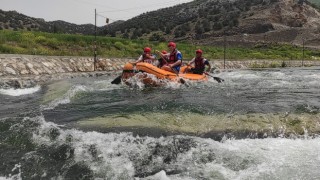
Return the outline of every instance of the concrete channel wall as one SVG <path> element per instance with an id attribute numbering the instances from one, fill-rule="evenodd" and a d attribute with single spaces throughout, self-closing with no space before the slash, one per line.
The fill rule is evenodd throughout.
<path id="1" fill-rule="evenodd" d="M 113 74 L 116 72 L 120 72 L 125 62 L 134 61 L 133 59 L 123 58 L 97 58 L 96 64 L 93 57 L 57 56 L 42 56 L 28 55 L 6 54 L 0 54 L 0 87 L 7 83 L 8 86 L 23 87 L 29 85 L 24 85 L 19 81 L 28 81 L 36 83 L 43 82 L 54 79 L 59 79 L 67 77 L 80 76 L 95 76 L 109 74 Z M 228 69 L 274 67 L 284 65 L 288 67 L 297 67 L 302 66 L 302 61 L 293 61 L 271 60 L 248 60 L 234 61 L 213 60 L 211 61 L 212 66 L 218 69 Z M 308 66 L 320 66 L 320 61 L 303 61 L 303 65 Z"/>

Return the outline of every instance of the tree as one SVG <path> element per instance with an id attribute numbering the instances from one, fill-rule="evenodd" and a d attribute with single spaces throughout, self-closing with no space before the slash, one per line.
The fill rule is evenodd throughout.
<path id="1" fill-rule="evenodd" d="M 202 34 L 204 31 L 202 25 L 201 26 L 200 22 L 197 22 L 195 26 L 195 30 L 196 34 Z"/>
<path id="2" fill-rule="evenodd" d="M 126 39 L 130 38 L 129 37 L 129 34 L 126 32 L 125 32 L 122 37 Z"/>
<path id="3" fill-rule="evenodd" d="M 111 37 L 116 37 L 116 32 L 115 31 L 111 31 L 110 34 Z"/>
<path id="4" fill-rule="evenodd" d="M 207 32 L 211 30 L 210 22 L 206 19 L 205 18 L 202 22 L 202 25 L 204 32 Z"/>
<path id="5" fill-rule="evenodd" d="M 152 41 L 159 41 L 160 39 L 160 35 L 158 33 L 154 33 L 150 36 L 149 40 Z"/>
<path id="6" fill-rule="evenodd" d="M 233 24 L 234 26 L 238 26 L 239 25 L 239 21 L 238 18 L 234 18 L 233 20 Z"/>
<path id="7" fill-rule="evenodd" d="M 135 29 L 132 34 L 131 37 L 131 39 L 137 39 L 139 37 L 139 33 L 138 29 Z"/>
<path id="8" fill-rule="evenodd" d="M 133 31 L 131 38 L 132 39 L 136 39 L 142 35 L 141 30 L 137 28 Z"/>
<path id="9" fill-rule="evenodd" d="M 216 22 L 215 24 L 214 22 L 213 29 L 216 30 L 221 30 L 223 26 L 221 22 Z"/>
<path id="10" fill-rule="evenodd" d="M 61 33 L 62 31 L 62 29 L 59 25 L 55 24 L 53 26 L 53 33 Z"/>
<path id="11" fill-rule="evenodd" d="M 181 28 L 185 30 L 185 32 L 187 32 L 191 30 L 190 25 L 189 23 L 185 23 L 187 24 L 183 24 Z"/>

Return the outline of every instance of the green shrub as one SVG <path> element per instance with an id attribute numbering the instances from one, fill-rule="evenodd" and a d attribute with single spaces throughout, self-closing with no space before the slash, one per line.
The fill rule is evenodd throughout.
<path id="1" fill-rule="evenodd" d="M 42 36 L 39 36 L 35 38 L 35 42 L 38 43 L 43 44 L 44 45 L 46 41 L 46 37 Z"/>
<path id="2" fill-rule="evenodd" d="M 123 43 L 122 42 L 118 42 L 118 41 L 114 43 L 115 48 L 119 50 L 124 50 L 125 48 Z"/>
<path id="3" fill-rule="evenodd" d="M 277 62 L 271 62 L 269 66 L 271 68 L 275 68 L 280 67 L 280 64 Z"/>
<path id="4" fill-rule="evenodd" d="M 10 54 L 14 53 L 12 47 L 7 45 L 8 44 L 0 44 L 0 52 L 3 53 Z"/>
<path id="5" fill-rule="evenodd" d="M 46 43 L 47 46 L 53 49 L 59 49 L 59 45 L 60 45 L 59 41 L 55 38 L 50 38 L 52 39 L 48 39 Z"/>

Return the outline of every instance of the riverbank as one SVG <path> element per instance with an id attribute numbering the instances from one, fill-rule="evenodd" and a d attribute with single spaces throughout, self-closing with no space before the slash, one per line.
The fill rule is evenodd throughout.
<path id="1" fill-rule="evenodd" d="M 120 59 L 118 58 L 97 58 L 96 64 L 93 57 L 60 56 L 40 56 L 28 55 L 6 54 L 0 54 L 0 87 L 10 87 L 21 88 L 33 86 L 35 84 L 40 84 L 52 80 L 56 80 L 77 77 L 91 77 L 105 75 L 109 76 L 119 74 L 123 66 L 126 62 L 133 61 L 133 59 L 125 58 Z M 286 61 L 278 60 L 228 60 L 227 61 L 221 60 L 210 60 L 212 66 L 220 70 L 227 69 L 236 69 L 259 68 L 286 67 L 314 66 L 320 66 L 320 61 L 300 61 L 290 60 Z"/>

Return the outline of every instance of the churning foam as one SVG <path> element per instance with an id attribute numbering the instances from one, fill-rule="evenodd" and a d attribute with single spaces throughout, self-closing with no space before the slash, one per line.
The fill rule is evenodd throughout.
<path id="1" fill-rule="evenodd" d="M 17 89 L 12 88 L 8 89 L 0 89 L 0 93 L 5 95 L 14 96 L 20 96 L 30 94 L 32 94 L 40 90 L 41 88 L 40 86 L 36 86 L 31 88 Z"/>
<path id="2" fill-rule="evenodd" d="M 68 90 L 66 94 L 59 98 L 54 100 L 47 105 L 42 105 L 42 107 L 44 110 L 53 109 L 59 105 L 63 104 L 67 104 L 71 102 L 71 98 L 75 96 L 78 92 L 85 91 L 86 91 L 89 89 L 84 86 L 80 85 L 78 86 L 74 86 L 70 89 Z"/>

